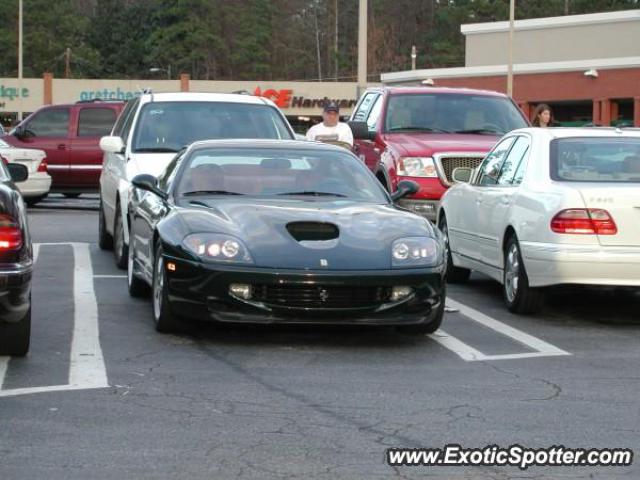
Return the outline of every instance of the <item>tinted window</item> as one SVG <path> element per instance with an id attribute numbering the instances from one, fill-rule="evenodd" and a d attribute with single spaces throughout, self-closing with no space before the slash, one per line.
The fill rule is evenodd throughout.
<path id="1" fill-rule="evenodd" d="M 144 105 L 140 112 L 133 143 L 133 151 L 178 151 L 184 146 L 198 140 L 236 138 L 261 139 L 292 139 L 291 134 L 283 118 L 276 109 L 265 105 L 219 102 L 152 102 Z"/>
<path id="2" fill-rule="evenodd" d="M 566 138 L 553 140 L 550 145 L 551 173 L 553 179 L 558 181 L 622 183 L 629 182 L 640 182 L 640 138 L 586 137 L 588 138 Z"/>
<path id="3" fill-rule="evenodd" d="M 84 108 L 80 110 L 78 125 L 78 136 L 83 137 L 95 137 L 109 135 L 116 120 L 116 114 L 115 110 L 108 108 Z"/>
<path id="4" fill-rule="evenodd" d="M 463 94 L 396 94 L 390 96 L 387 109 L 385 131 L 421 131 L 491 134 L 502 135 L 514 129 L 526 127 L 527 123 L 519 110 L 508 98 L 485 95 Z"/>
<path id="5" fill-rule="evenodd" d="M 517 182 L 513 182 L 521 164 L 527 160 L 525 160 L 529 147 L 529 140 L 525 137 L 519 136 L 514 143 L 502 166 L 498 183 L 500 185 L 520 184 L 523 178 L 519 178 Z"/>
<path id="6" fill-rule="evenodd" d="M 70 113 L 68 108 L 57 108 L 53 109 L 46 109 L 35 114 L 26 125 L 27 130 L 37 137 L 67 137 L 68 135 Z"/>
<path id="7" fill-rule="evenodd" d="M 216 191 L 255 196 L 295 196 L 305 192 L 315 192 L 315 195 L 303 195 L 308 199 L 346 198 L 377 203 L 389 203 L 380 184 L 366 166 L 351 154 L 332 151 L 322 151 L 307 149 L 246 148 L 226 149 L 207 149 L 201 148 L 192 153 L 181 171 L 176 190 L 179 195 L 194 192 Z"/>
<path id="8" fill-rule="evenodd" d="M 480 173 L 476 183 L 479 185 L 496 185 L 502 166 L 504 160 L 514 140 L 512 136 L 500 142 L 494 148 L 485 158 L 480 168 Z"/>
<path id="9" fill-rule="evenodd" d="M 159 186 L 163 191 L 168 191 L 170 186 L 174 179 L 176 175 L 178 170 L 177 168 L 181 161 L 183 157 L 183 153 L 180 153 L 175 157 L 167 167 L 163 173 L 159 178 Z"/>

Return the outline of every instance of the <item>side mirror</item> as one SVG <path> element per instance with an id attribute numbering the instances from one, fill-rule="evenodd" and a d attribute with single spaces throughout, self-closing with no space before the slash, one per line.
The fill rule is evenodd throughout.
<path id="1" fill-rule="evenodd" d="M 100 139 L 99 145 L 102 151 L 109 153 L 124 153 L 125 146 L 123 141 L 121 137 L 117 136 L 105 136 Z"/>
<path id="2" fill-rule="evenodd" d="M 21 140 L 34 136 L 34 134 L 30 131 L 22 124 L 17 126 L 16 126 L 12 133 L 17 138 Z"/>
<path id="3" fill-rule="evenodd" d="M 163 191 L 158 188 L 158 181 L 156 177 L 152 175 L 146 174 L 139 174 L 133 178 L 131 182 L 133 186 L 141 190 L 151 192 L 163 199 L 167 198 L 167 193 Z"/>
<path id="4" fill-rule="evenodd" d="M 458 167 L 453 170 L 452 176 L 453 182 L 464 183 L 469 183 L 473 173 L 473 169 L 468 167 Z"/>
<path id="5" fill-rule="evenodd" d="M 407 180 L 403 180 L 398 183 L 397 190 L 390 196 L 394 202 L 408 195 L 412 195 L 418 192 L 419 186 L 415 181 Z"/>
<path id="6" fill-rule="evenodd" d="M 27 167 L 21 164 L 13 163 L 7 163 L 6 166 L 10 176 L 13 182 L 17 183 L 26 181 L 28 177 L 29 172 Z"/>
<path id="7" fill-rule="evenodd" d="M 375 140 L 375 132 L 371 132 L 366 122 L 360 121 L 351 121 L 347 123 L 351 128 L 354 139 Z"/>

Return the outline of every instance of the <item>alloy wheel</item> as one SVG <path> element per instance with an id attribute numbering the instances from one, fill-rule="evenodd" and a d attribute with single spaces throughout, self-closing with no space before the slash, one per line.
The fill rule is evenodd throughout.
<path id="1" fill-rule="evenodd" d="M 510 246 L 507 255 L 505 265 L 505 291 L 509 302 L 514 302 L 518 292 L 518 288 L 520 272 L 519 254 L 517 245 L 515 243 Z"/>

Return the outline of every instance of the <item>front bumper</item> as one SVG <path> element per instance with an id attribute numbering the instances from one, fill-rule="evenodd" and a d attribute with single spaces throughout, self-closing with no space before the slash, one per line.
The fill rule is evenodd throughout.
<path id="1" fill-rule="evenodd" d="M 0 269 L 0 323 L 12 323 L 19 322 L 26 314 L 30 306 L 30 301 L 32 270 L 32 262 L 27 264 L 3 265 Z"/>
<path id="2" fill-rule="evenodd" d="M 601 285 L 614 286 L 640 286 L 640 247 L 605 247 L 598 245 L 551 244 L 534 242 L 520 242 L 523 258 L 531 287 L 539 287 L 564 284 Z"/>
<path id="3" fill-rule="evenodd" d="M 165 255 L 165 260 L 175 263 L 175 271 L 167 271 L 167 278 L 170 307 L 174 313 L 196 320 L 210 320 L 222 322 L 257 323 L 368 324 L 383 325 L 407 325 L 431 322 L 444 298 L 444 265 L 435 268 L 380 271 L 318 271 L 278 270 L 259 268 L 221 266 L 188 261 Z M 343 303 L 340 308 L 325 308 L 321 306 L 303 307 L 240 299 L 229 294 L 229 287 L 232 283 L 258 285 L 268 288 L 342 288 L 387 288 L 395 286 L 407 286 L 412 288 L 412 294 L 402 300 L 395 302 L 388 301 L 364 306 L 351 307 Z"/>

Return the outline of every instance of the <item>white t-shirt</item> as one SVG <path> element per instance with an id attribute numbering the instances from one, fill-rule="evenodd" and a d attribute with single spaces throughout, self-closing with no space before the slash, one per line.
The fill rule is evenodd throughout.
<path id="1" fill-rule="evenodd" d="M 353 145 L 353 135 L 350 127 L 345 123 L 338 122 L 335 126 L 329 127 L 324 125 L 324 123 L 320 123 L 310 128 L 306 135 L 307 140 L 314 141 L 339 141 L 348 143 L 348 144 Z"/>

